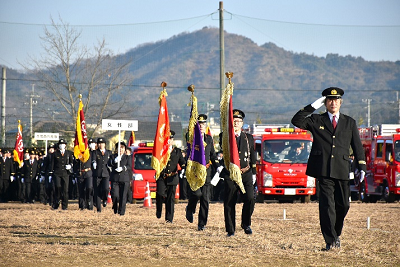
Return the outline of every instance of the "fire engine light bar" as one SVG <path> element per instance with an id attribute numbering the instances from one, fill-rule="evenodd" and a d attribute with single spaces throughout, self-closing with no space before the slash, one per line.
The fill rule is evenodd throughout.
<path id="1" fill-rule="evenodd" d="M 152 142 L 142 142 L 144 143 L 139 143 L 138 146 L 141 147 L 153 147 L 154 145 L 154 143 Z"/>
<path id="2" fill-rule="evenodd" d="M 298 128 L 265 128 L 265 132 L 282 132 L 291 133 L 295 132 L 296 133 L 300 133 L 307 132 L 307 130 L 305 130 Z"/>
<path id="3" fill-rule="evenodd" d="M 396 131 L 398 133 L 400 133 L 400 128 L 397 128 Z"/>

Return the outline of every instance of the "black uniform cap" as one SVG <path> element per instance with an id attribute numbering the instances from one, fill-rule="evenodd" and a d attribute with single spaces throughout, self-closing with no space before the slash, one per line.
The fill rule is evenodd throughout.
<path id="1" fill-rule="evenodd" d="M 170 138 L 174 138 L 175 134 L 175 133 L 172 129 L 170 132 Z"/>
<path id="2" fill-rule="evenodd" d="M 238 109 L 234 109 L 233 112 L 233 117 L 235 118 L 239 118 L 244 119 L 245 117 L 245 116 L 244 112 Z"/>
<path id="3" fill-rule="evenodd" d="M 198 121 L 199 123 L 203 123 L 206 122 L 207 118 L 207 115 L 203 114 L 199 114 L 198 117 Z"/>
<path id="4" fill-rule="evenodd" d="M 103 138 L 101 137 L 97 139 L 97 143 L 106 143 L 106 140 Z"/>
<path id="5" fill-rule="evenodd" d="M 61 144 L 66 144 L 68 143 L 64 140 L 66 139 L 60 139 L 58 143 Z"/>
<path id="6" fill-rule="evenodd" d="M 336 99 L 340 98 L 344 95 L 344 91 L 340 88 L 336 87 L 329 87 L 322 92 L 322 96 L 326 96 L 326 98 L 336 98 Z"/>

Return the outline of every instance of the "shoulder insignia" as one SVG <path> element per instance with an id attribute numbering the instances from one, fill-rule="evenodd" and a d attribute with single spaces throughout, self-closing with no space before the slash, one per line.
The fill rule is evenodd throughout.
<path id="1" fill-rule="evenodd" d="M 361 160 L 357 162 L 359 163 L 357 164 L 364 164 L 365 166 L 366 162 L 367 161 Z"/>
<path id="2" fill-rule="evenodd" d="M 320 130 L 324 130 L 324 126 L 320 126 L 319 128 Z"/>

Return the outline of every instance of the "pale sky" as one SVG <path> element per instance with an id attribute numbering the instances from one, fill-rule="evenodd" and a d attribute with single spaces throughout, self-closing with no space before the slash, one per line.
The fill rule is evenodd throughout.
<path id="1" fill-rule="evenodd" d="M 43 35 L 43 25 L 50 25 L 50 16 L 57 22 L 61 18 L 65 22 L 82 30 L 82 43 L 91 46 L 104 37 L 109 47 L 116 54 L 123 53 L 143 43 L 164 40 L 183 32 L 191 32 L 206 27 L 219 27 L 219 0 L 148 0 L 144 1 L 122 0 L 107 1 L 103 0 L 73 0 L 65 1 L 43 0 L 0 0 L 0 64 L 15 69 L 22 69 L 18 62 L 26 63 L 32 57 L 37 58 L 42 52 L 39 35 Z M 224 0 L 224 25 L 225 31 L 242 35 L 251 39 L 259 45 L 269 42 L 273 42 L 280 47 L 293 52 L 311 54 L 322 57 L 329 53 L 335 53 L 343 56 L 350 55 L 373 61 L 400 61 L 400 0 L 342 0 L 332 1 L 310 0 Z"/>

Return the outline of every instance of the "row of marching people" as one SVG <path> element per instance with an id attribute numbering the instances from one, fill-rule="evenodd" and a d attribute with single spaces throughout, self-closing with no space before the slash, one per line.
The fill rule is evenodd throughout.
<path id="1" fill-rule="evenodd" d="M 0 152 L 0 202 L 15 201 L 20 201 L 24 203 L 33 203 L 37 201 L 48 204 L 55 210 L 60 209 L 67 210 L 69 199 L 79 197 L 79 209 L 83 209 L 102 211 L 102 207 L 106 207 L 110 192 L 112 200 L 114 212 L 124 216 L 129 193 L 131 178 L 131 156 L 125 152 L 129 150 L 124 142 L 117 143 L 115 153 L 106 149 L 106 139 L 98 138 L 96 143 L 92 138 L 88 140 L 89 152 L 89 159 L 83 162 L 75 158 L 72 151 L 66 150 L 67 142 L 61 138 L 57 144 L 50 144 L 46 153 L 38 152 L 33 149 L 25 150 L 24 159 L 20 165 L 13 160 L 10 150 L 6 149 Z"/>

